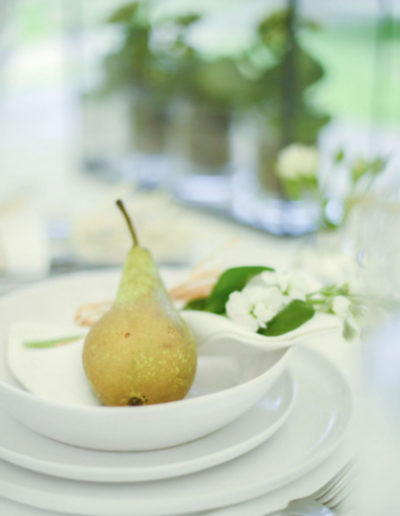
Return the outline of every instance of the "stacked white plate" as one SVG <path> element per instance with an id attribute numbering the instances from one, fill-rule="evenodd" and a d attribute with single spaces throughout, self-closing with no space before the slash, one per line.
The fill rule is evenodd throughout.
<path id="1" fill-rule="evenodd" d="M 76 275 L 55 279 L 0 299 L 0 334 L 2 350 L 0 365 L 0 477 L 0 508 L 4 507 L 10 514 L 33 515 L 59 513 L 102 516 L 153 515 L 175 515 L 191 513 L 256 515 L 265 513 L 268 499 L 273 501 L 268 510 L 273 510 L 289 501 L 276 496 L 284 488 L 302 479 L 336 451 L 348 427 L 351 415 L 351 393 L 344 379 L 331 363 L 318 354 L 304 348 L 268 352 L 231 345 L 237 351 L 230 356 L 199 350 L 199 370 L 188 399 L 160 406 L 112 408 L 68 404 L 68 399 L 59 405 L 53 400 L 27 392 L 11 372 L 8 357 L 9 329 L 22 321 L 43 321 L 44 317 L 53 324 L 63 326 L 71 323 L 77 306 L 90 301 L 112 299 L 118 280 L 118 272 Z M 114 451 L 136 448 L 130 439 L 126 417 L 132 418 L 131 432 L 142 439 L 135 451 Z M 264 511 L 258 513 L 253 501 L 258 497 L 265 497 Z M 139 425 L 145 420 L 149 431 Z M 116 423 L 123 422 L 123 432 Z M 157 433 L 165 437 L 157 441 Z M 16 506 L 15 502 L 31 507 Z"/>

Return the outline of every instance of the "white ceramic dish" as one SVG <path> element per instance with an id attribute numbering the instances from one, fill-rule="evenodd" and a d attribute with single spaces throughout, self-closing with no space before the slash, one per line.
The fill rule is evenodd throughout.
<path id="1" fill-rule="evenodd" d="M 138 452 L 105 452 L 72 447 L 46 438 L 30 430 L 18 422 L 5 411 L 0 411 L 0 457 L 14 464 L 39 472 L 60 477 L 80 480 L 110 482 L 143 481 L 180 476 L 202 470 L 230 460 L 256 447 L 276 432 L 286 420 L 293 406 L 295 398 L 295 385 L 289 373 L 285 372 L 260 403 L 229 425 L 205 437 L 180 446 L 156 451 Z"/>
<path id="2" fill-rule="evenodd" d="M 100 516 L 126 516 L 134 514 L 149 516 L 176 515 L 215 508 L 246 501 L 278 488 L 298 478 L 317 466 L 335 450 L 343 438 L 351 417 L 351 392 L 340 372 L 329 362 L 316 353 L 299 348 L 289 366 L 290 371 L 298 388 L 296 404 L 285 425 L 270 439 L 245 455 L 211 469 L 178 478 L 138 483 L 101 484 L 60 479 L 25 470 L 0 460 L 0 496 L 48 510 L 56 510 L 62 507 L 64 512 L 71 514 L 84 514 Z"/>
<path id="3" fill-rule="evenodd" d="M 357 448 L 354 437 L 351 432 L 346 432 L 343 442 L 336 448 L 334 453 L 315 468 L 292 482 L 259 497 L 241 503 L 204 511 L 196 511 L 180 516 L 266 516 L 285 507 L 291 500 L 303 497 L 317 490 L 332 478 L 347 462 L 353 458 Z M 0 513 L 9 516 L 67 516 L 65 512 L 48 511 L 43 509 L 25 505 L 0 497 Z"/>
<path id="4" fill-rule="evenodd" d="M 113 298 L 120 276 L 120 271 L 95 273 L 82 273 L 52 279 L 0 299 L 0 405 L 22 423 L 41 434 L 59 441 L 81 447 L 113 451 L 141 450 L 158 449 L 178 445 L 204 436 L 230 423 L 258 402 L 284 371 L 290 354 L 289 350 L 283 349 L 266 353 L 260 350 L 247 348 L 237 342 L 232 342 L 229 354 L 225 351 L 218 354 L 202 356 L 202 347 L 198 349 L 199 361 L 197 374 L 189 397 L 181 401 L 149 406 L 131 407 L 110 407 L 70 405 L 47 400 L 24 390 L 11 374 L 6 363 L 6 351 L 7 333 L 13 323 L 24 321 L 43 321 L 44 317 L 54 325 L 70 326 L 79 305 L 93 301 Z M 173 281 L 171 276 L 164 279 Z M 33 354 L 39 350 L 31 350 Z"/>
<path id="5" fill-rule="evenodd" d="M 203 353 L 208 353 L 221 352 L 223 349 L 227 350 L 227 342 L 237 342 L 243 345 L 266 351 L 276 350 L 289 347 L 306 341 L 311 338 L 320 337 L 334 332 L 341 333 L 342 330 L 340 321 L 335 316 L 321 313 L 315 314 L 313 318 L 294 330 L 282 335 L 271 337 L 265 336 L 249 331 L 227 318 L 212 313 L 196 311 L 184 311 L 183 316 L 185 320 L 190 327 L 199 345 L 204 348 Z"/>

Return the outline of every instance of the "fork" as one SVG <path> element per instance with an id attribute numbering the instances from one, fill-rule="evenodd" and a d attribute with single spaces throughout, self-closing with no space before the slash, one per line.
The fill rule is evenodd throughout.
<path id="1" fill-rule="evenodd" d="M 282 510 L 271 513 L 265 516 L 334 516 L 336 510 L 338 510 L 350 493 L 351 481 L 354 476 L 355 460 L 351 459 L 325 484 L 318 490 L 306 497 L 293 500 Z"/>

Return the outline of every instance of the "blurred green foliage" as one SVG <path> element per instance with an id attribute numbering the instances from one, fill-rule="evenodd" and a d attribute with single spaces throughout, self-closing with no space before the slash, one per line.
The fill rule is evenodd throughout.
<path id="1" fill-rule="evenodd" d="M 314 22 L 305 19 L 296 13 L 295 8 L 288 8 L 277 11 L 260 21 L 253 47 L 248 50 L 252 63 L 251 54 L 259 55 L 268 52 L 272 57 L 273 65 L 261 67 L 258 85 L 257 100 L 269 127 L 275 127 L 279 136 L 278 146 L 283 147 L 294 142 L 309 144 L 315 143 L 319 130 L 329 121 L 330 117 L 316 108 L 307 94 L 308 89 L 323 78 L 324 70 L 321 64 L 306 50 L 302 47 L 298 37 L 300 29 L 318 30 L 318 26 Z"/>
<path id="2" fill-rule="evenodd" d="M 22 1 L 16 3 L 15 7 L 16 11 L 16 17 L 18 20 L 18 34 L 20 41 L 28 40 L 31 41 L 39 40 L 54 34 L 60 29 L 61 13 L 56 3 L 49 0 L 37 0 L 33 2 Z"/>
<path id="3" fill-rule="evenodd" d="M 400 49 L 400 20 L 392 18 L 385 20 L 353 20 L 349 23 L 338 23 L 330 25 L 319 32 L 304 30 L 301 34 L 302 43 L 319 61 L 324 63 L 327 73 L 316 90 L 312 92 L 314 105 L 326 107 L 337 119 L 377 123 L 398 127 L 400 118 L 400 98 L 398 94 L 400 83 L 398 72 Z"/>
<path id="4" fill-rule="evenodd" d="M 326 114 L 318 112 L 304 93 L 324 76 L 323 67 L 300 44 L 297 37 L 298 29 L 305 28 L 313 30 L 317 28 L 313 22 L 299 17 L 292 7 L 273 12 L 259 22 L 252 41 L 244 50 L 233 56 L 206 56 L 188 42 L 187 33 L 202 17 L 196 13 L 174 17 L 166 17 L 153 23 L 151 19 L 151 2 L 144 0 L 123 5 L 111 14 L 108 21 L 120 26 L 123 36 L 121 48 L 105 57 L 105 73 L 104 92 L 119 88 L 138 88 L 152 93 L 155 102 L 170 102 L 172 95 L 180 96 L 210 108 L 247 112 L 256 111 L 262 114 L 268 124 L 274 126 L 279 135 L 279 146 L 282 147 L 294 141 L 310 144 L 315 142 L 319 129 L 330 120 Z"/>
<path id="5" fill-rule="evenodd" d="M 103 87 L 105 92 L 121 87 L 133 87 L 151 91 L 155 100 L 169 102 L 172 95 L 180 95 L 199 102 L 206 102 L 216 105 L 234 105 L 248 98 L 250 93 L 247 81 L 240 72 L 233 58 L 224 57 L 217 60 L 205 59 L 197 49 L 187 42 L 186 35 L 191 26 L 200 20 L 201 16 L 195 13 L 172 18 L 168 17 L 155 23 L 151 23 L 150 2 L 131 2 L 121 7 L 110 16 L 108 22 L 120 25 L 124 37 L 120 49 L 106 56 L 104 63 L 105 71 L 105 81 Z"/>
<path id="6" fill-rule="evenodd" d="M 303 48 L 325 66 L 326 74 L 317 82 L 318 88 L 311 86 L 305 93 L 315 107 L 328 112 L 340 119 L 367 122 L 372 120 L 378 123 L 398 127 L 400 118 L 399 82 L 396 64 L 400 46 L 400 19 L 392 17 L 368 18 L 340 16 L 341 9 L 338 5 L 335 18 L 318 31 L 312 22 L 301 24 L 299 38 Z M 64 2 L 49 0 L 19 0 L 11 3 L 16 28 L 15 39 L 21 53 L 32 55 L 36 52 L 35 43 L 53 45 L 56 38 L 62 37 L 69 23 L 74 23 L 74 32 L 92 30 L 103 40 L 104 19 L 111 10 L 115 8 L 115 3 L 109 0 L 71 0 Z M 163 13 L 187 12 L 188 8 L 194 9 L 201 8 L 201 12 L 212 16 L 216 12 L 221 13 L 238 9 L 242 0 L 168 0 L 163 0 L 155 7 Z M 54 82 L 59 71 L 50 63 L 40 62 L 40 85 Z M 38 84 L 38 72 L 25 67 L 18 72 L 22 78 L 18 88 L 25 90 L 33 84 Z M 228 42 L 241 40 L 237 30 L 220 35 L 219 43 L 221 47 L 227 42 L 228 46 L 239 47 Z M 253 55 L 252 59 L 261 61 L 262 65 L 273 64 L 273 55 L 265 48 L 259 55 Z M 246 64 L 239 63 L 240 72 L 248 79 L 254 71 L 246 69 Z M 80 74 L 85 74 L 88 66 L 98 66 L 82 59 Z M 274 46 L 275 31 L 271 30 L 269 40 L 270 45 Z M 322 5 L 315 8 L 317 13 L 325 11 Z M 244 19 L 244 33 L 248 33 L 247 23 Z M 41 70 L 48 65 L 46 73 Z"/>

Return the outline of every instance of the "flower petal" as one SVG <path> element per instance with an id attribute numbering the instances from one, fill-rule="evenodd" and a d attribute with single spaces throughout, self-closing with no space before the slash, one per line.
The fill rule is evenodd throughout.
<path id="1" fill-rule="evenodd" d="M 331 306 L 332 310 L 340 319 L 345 320 L 350 314 L 350 309 L 351 303 L 349 299 L 346 297 L 341 295 L 334 297 L 334 298 Z"/>

